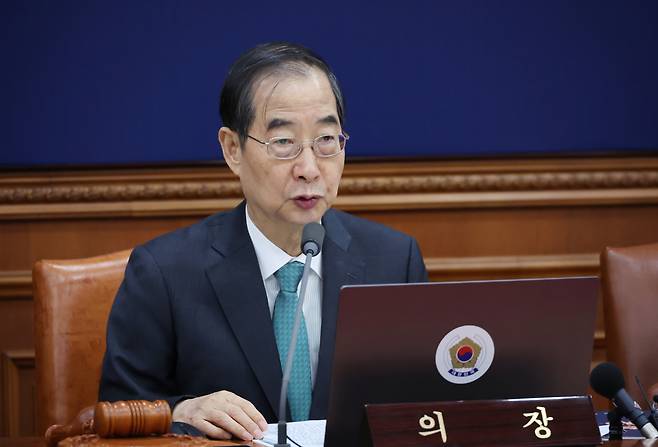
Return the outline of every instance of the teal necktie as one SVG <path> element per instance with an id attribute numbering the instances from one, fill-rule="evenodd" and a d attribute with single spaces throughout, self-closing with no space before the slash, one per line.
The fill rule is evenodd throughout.
<path id="1" fill-rule="evenodd" d="M 282 370 L 284 369 L 292 336 L 296 310 L 298 301 L 297 288 L 303 273 L 304 264 L 294 261 L 283 266 L 274 274 L 280 285 L 280 290 L 276 299 L 273 316 L 274 329 Z M 298 333 L 297 344 L 293 360 L 292 368 L 288 390 L 288 400 L 292 421 L 308 420 L 312 395 L 311 383 L 310 360 L 307 330 L 303 315 Z"/>

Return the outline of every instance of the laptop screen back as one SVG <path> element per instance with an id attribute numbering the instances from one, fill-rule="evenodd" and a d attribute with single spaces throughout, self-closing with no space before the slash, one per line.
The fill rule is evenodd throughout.
<path id="1" fill-rule="evenodd" d="M 599 282 L 596 277 L 545 279 L 457 282 L 371 286 L 346 286 L 341 290 L 338 316 L 330 401 L 325 446 L 356 446 L 364 435 L 364 403 L 383 403 L 512 398 L 577 395 L 586 394 L 592 351 Z"/>

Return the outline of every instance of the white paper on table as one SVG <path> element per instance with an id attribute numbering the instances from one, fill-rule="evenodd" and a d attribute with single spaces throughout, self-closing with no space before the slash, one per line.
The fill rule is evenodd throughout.
<path id="1" fill-rule="evenodd" d="M 323 447 L 326 425 L 326 420 L 310 420 L 306 421 L 291 422 L 287 423 L 287 434 L 289 439 L 293 440 L 302 447 Z M 269 424 L 263 439 L 254 442 L 268 446 L 276 444 L 278 437 L 278 430 L 276 422 L 275 424 Z M 294 445 L 291 441 L 290 445 Z"/>
<path id="2" fill-rule="evenodd" d="M 600 425 L 598 426 L 600 434 L 602 437 L 609 434 L 610 429 L 609 424 L 605 424 L 607 425 Z"/>

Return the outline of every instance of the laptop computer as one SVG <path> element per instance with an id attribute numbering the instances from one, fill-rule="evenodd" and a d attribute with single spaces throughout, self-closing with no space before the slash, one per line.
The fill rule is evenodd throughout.
<path id="1" fill-rule="evenodd" d="M 362 446 L 368 437 L 364 403 L 418 402 L 578 395 L 587 394 L 599 283 L 596 277 L 569 278 L 483 281 L 363 286 L 348 286 L 341 288 L 325 446 L 330 447 Z"/>

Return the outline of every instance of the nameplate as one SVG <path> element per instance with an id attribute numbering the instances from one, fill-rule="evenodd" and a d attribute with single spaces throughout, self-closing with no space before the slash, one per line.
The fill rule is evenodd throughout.
<path id="1" fill-rule="evenodd" d="M 468 401 L 455 401 L 389 404 L 366 404 L 366 414 L 373 447 L 468 446 L 498 445 L 515 446 L 590 446 L 602 444 L 590 396 L 564 397 Z"/>

